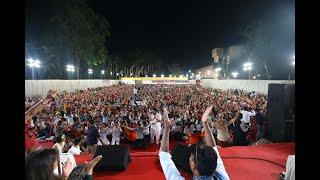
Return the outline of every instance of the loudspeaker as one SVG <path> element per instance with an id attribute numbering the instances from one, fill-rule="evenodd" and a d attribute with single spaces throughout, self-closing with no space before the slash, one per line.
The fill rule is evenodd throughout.
<path id="1" fill-rule="evenodd" d="M 97 146 L 96 152 L 94 155 L 94 157 L 101 155 L 102 155 L 102 159 L 98 162 L 94 169 L 95 172 L 108 171 L 122 171 L 126 169 L 131 159 L 129 152 L 129 147 L 127 146 L 113 146 L 109 145 L 107 146 Z"/>
<path id="2" fill-rule="evenodd" d="M 190 149 L 188 146 L 180 144 L 178 144 L 173 148 L 172 155 L 172 159 L 175 165 L 185 171 L 189 173 L 193 173 L 192 172 L 189 165 L 189 158 L 191 154 Z"/>
<path id="3" fill-rule="evenodd" d="M 295 140 L 295 118 L 294 114 L 295 114 L 295 84 L 269 84 L 268 92 L 267 115 L 266 138 L 273 142 L 291 142 Z"/>

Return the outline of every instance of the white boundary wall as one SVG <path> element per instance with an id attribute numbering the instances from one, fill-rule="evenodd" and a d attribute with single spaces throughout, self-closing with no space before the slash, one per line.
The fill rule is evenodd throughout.
<path id="1" fill-rule="evenodd" d="M 295 80 L 290 81 L 286 80 L 223 80 L 207 79 L 203 79 L 200 81 L 200 85 L 206 88 L 212 88 L 225 90 L 230 89 L 241 89 L 244 91 L 251 92 L 249 91 L 254 91 L 258 93 L 267 95 L 268 93 L 268 84 L 272 83 L 279 84 L 295 84 Z"/>
<path id="2" fill-rule="evenodd" d="M 93 88 L 105 86 L 110 86 L 116 84 L 120 83 L 119 82 L 118 80 L 25 80 L 25 95 L 26 97 L 39 96 L 46 96 L 46 95 L 49 90 L 56 90 L 59 92 L 64 91 L 71 92 L 77 90 L 84 90 L 88 88 Z"/>
<path id="3" fill-rule="evenodd" d="M 93 88 L 105 86 L 109 86 L 117 84 L 121 81 L 118 80 L 25 80 L 25 97 L 40 96 L 45 96 L 49 90 L 56 90 L 59 92 L 64 91 L 71 92 L 77 90 L 84 90 L 88 88 Z M 230 89 L 241 89 L 248 92 L 253 91 L 263 94 L 267 95 L 268 91 L 268 84 L 272 83 L 283 84 L 295 84 L 295 81 L 277 80 L 223 80 L 205 79 L 200 80 L 200 85 L 206 88 L 213 88 L 225 90 Z M 189 80 L 189 84 L 195 84 L 195 80 Z"/>

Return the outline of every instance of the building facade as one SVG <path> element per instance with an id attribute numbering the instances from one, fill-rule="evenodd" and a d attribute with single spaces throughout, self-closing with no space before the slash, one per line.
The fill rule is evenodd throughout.
<path id="1" fill-rule="evenodd" d="M 208 66 L 202 67 L 196 70 L 196 74 L 201 76 L 200 77 L 203 79 L 228 79 L 230 76 L 230 66 L 233 63 L 243 59 L 245 59 L 245 50 L 244 46 L 240 45 L 234 45 L 227 48 L 216 48 L 212 50 L 212 55 L 211 53 L 212 61 L 207 63 L 209 64 L 213 64 Z"/>

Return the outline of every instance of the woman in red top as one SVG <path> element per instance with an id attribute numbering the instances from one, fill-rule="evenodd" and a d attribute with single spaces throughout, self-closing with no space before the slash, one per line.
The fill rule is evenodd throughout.
<path id="1" fill-rule="evenodd" d="M 37 148 L 39 145 L 36 140 L 35 132 L 35 128 L 33 127 L 31 127 L 31 123 L 30 122 L 26 122 L 28 123 L 25 123 L 25 150 L 28 152 L 30 152 Z"/>

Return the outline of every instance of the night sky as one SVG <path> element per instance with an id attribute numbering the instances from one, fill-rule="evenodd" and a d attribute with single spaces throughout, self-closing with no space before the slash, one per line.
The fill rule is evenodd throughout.
<path id="1" fill-rule="evenodd" d="M 146 1 L 118 0 L 87 0 L 89 6 L 93 8 L 95 12 L 106 17 L 110 24 L 111 39 L 108 40 L 108 49 L 110 54 L 119 55 L 121 56 L 136 48 L 145 48 L 154 51 L 158 56 L 162 57 L 164 63 L 177 63 L 192 69 L 211 64 L 211 50 L 218 47 L 225 48 L 232 45 L 244 43 L 244 39 L 238 34 L 246 25 L 258 20 L 277 21 L 289 24 L 288 28 L 278 27 L 269 27 L 275 29 L 280 29 L 281 33 L 278 34 L 281 42 L 277 48 L 282 53 L 274 59 L 270 59 L 279 72 L 288 71 L 289 57 L 294 51 L 294 1 L 290 0 L 223 0 L 217 1 L 211 0 L 205 1 L 187 0 L 183 1 L 173 0 L 167 1 L 163 0 L 159 1 L 150 0 Z M 26 0 L 26 7 L 27 18 L 26 31 L 31 35 L 29 36 L 34 37 L 39 26 L 46 21 L 46 3 L 38 0 Z M 283 34 L 287 36 L 283 40 Z"/>

